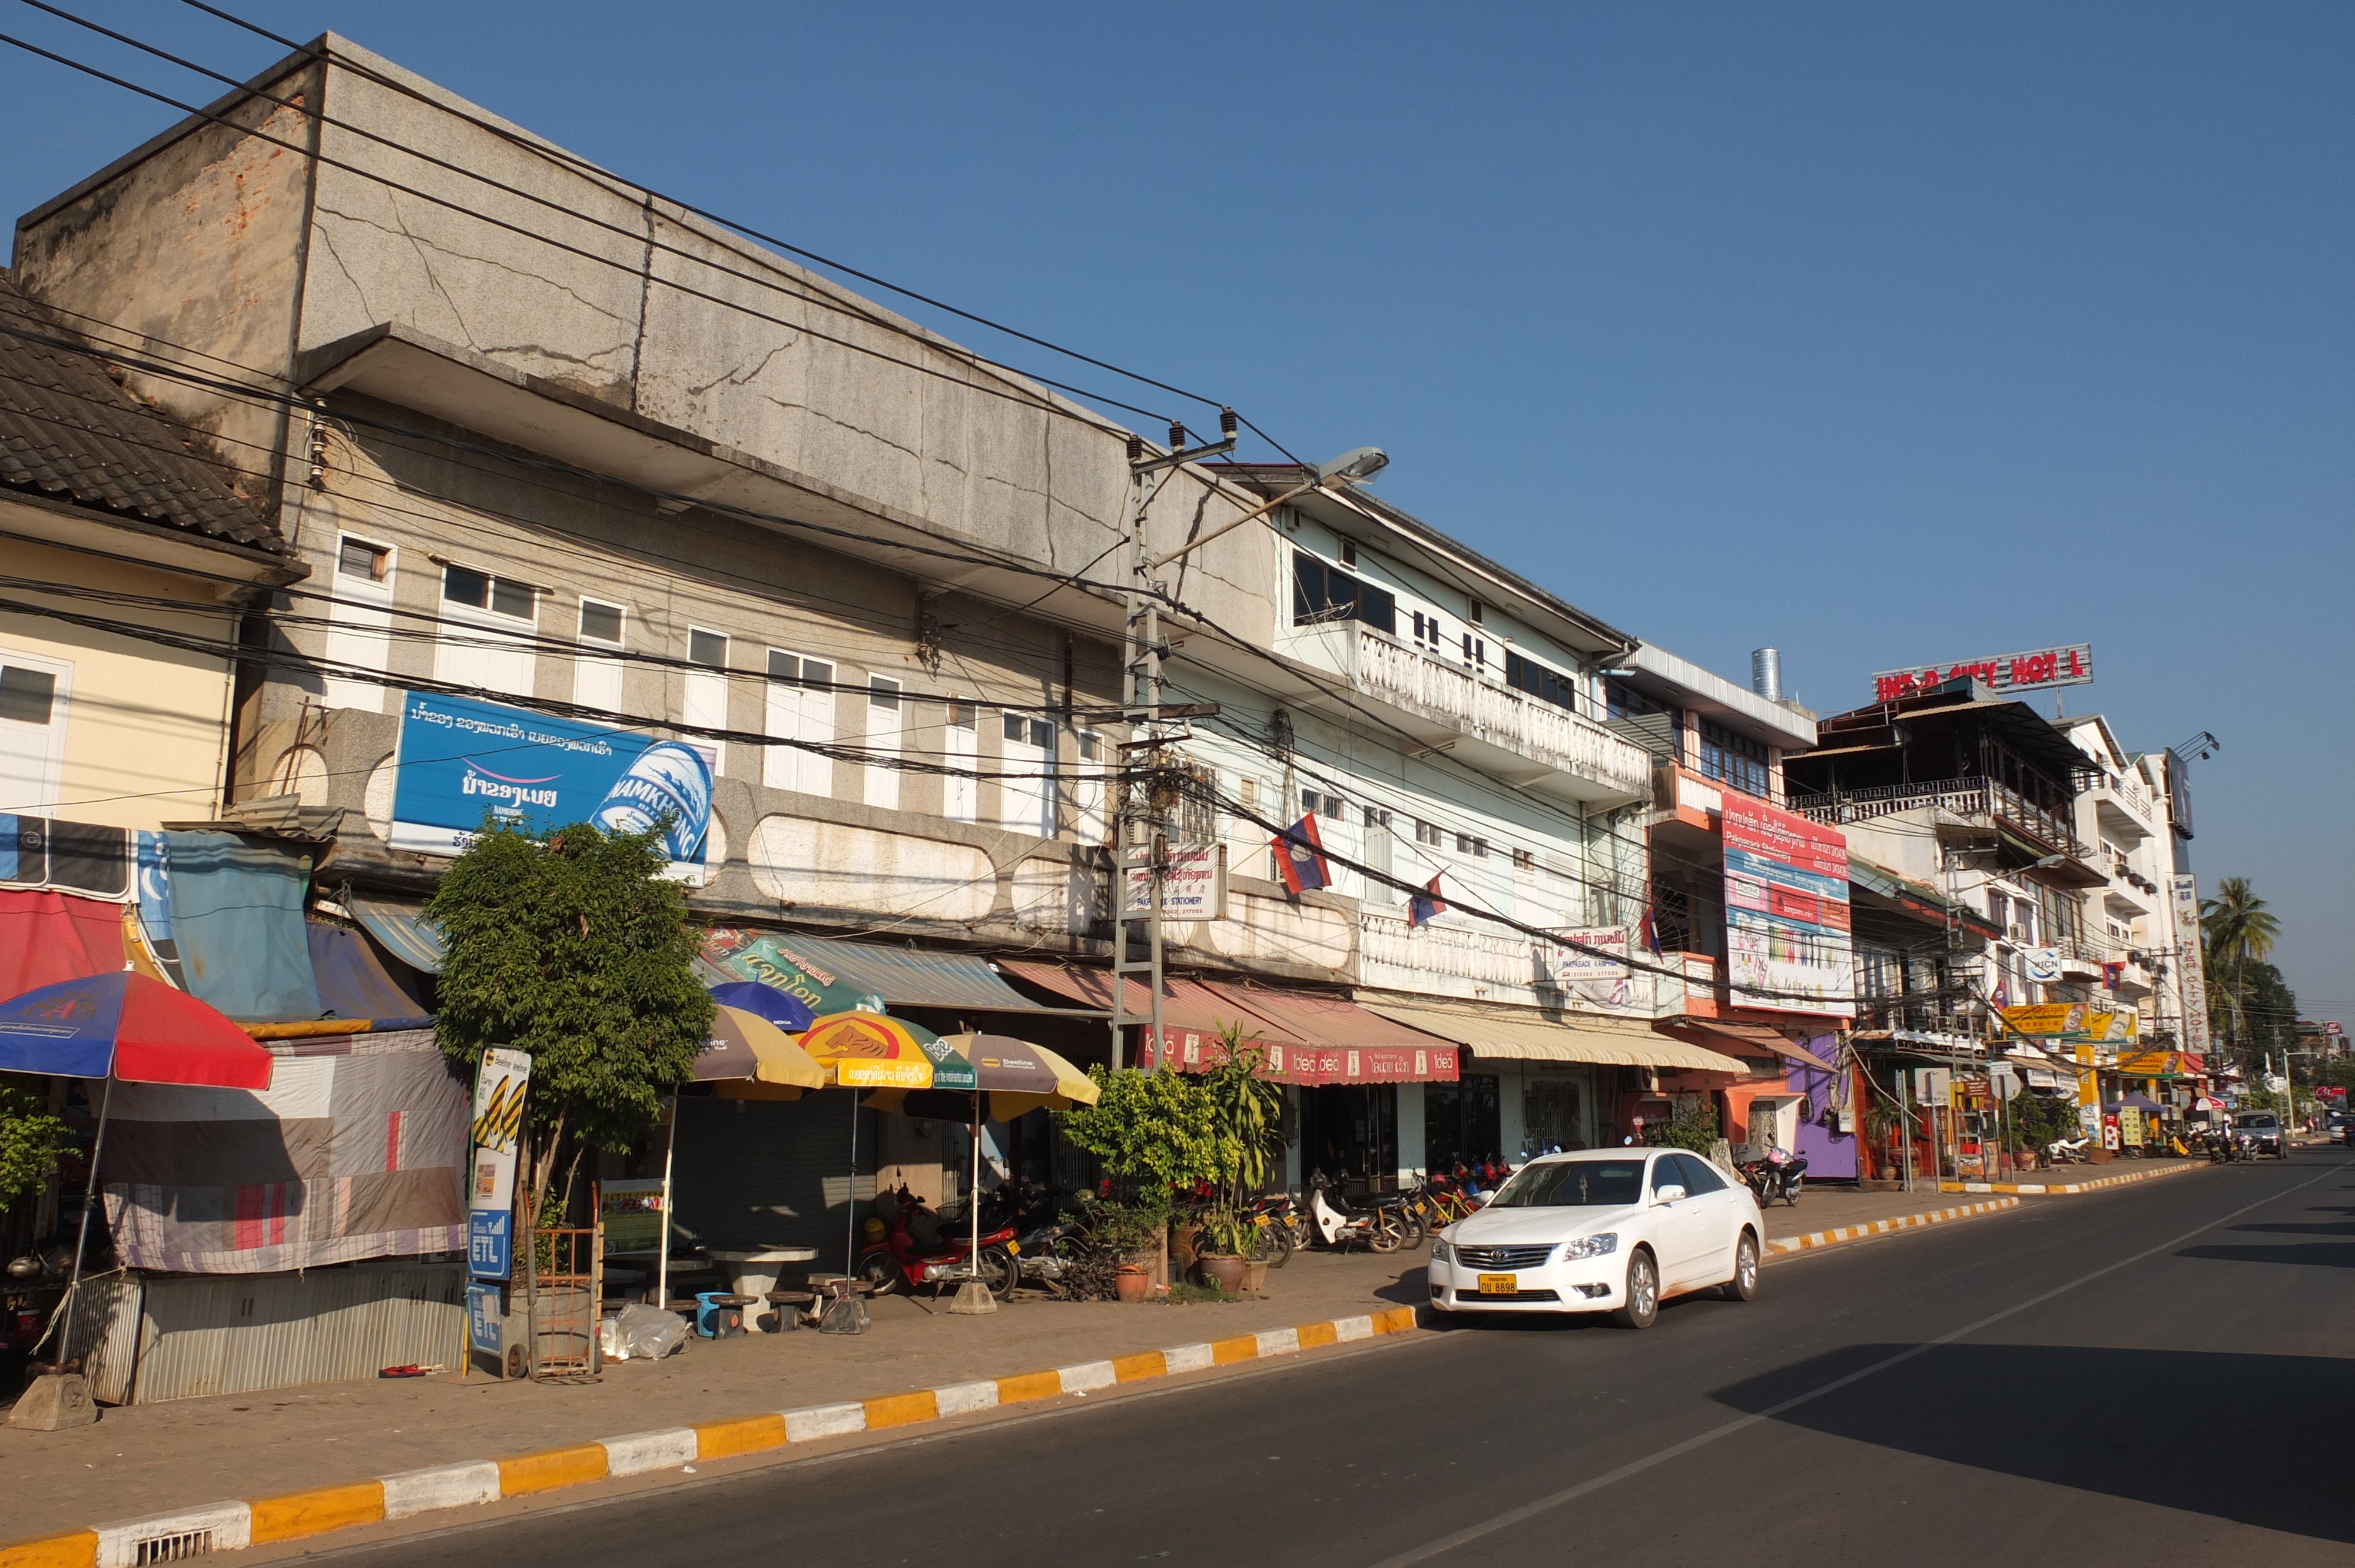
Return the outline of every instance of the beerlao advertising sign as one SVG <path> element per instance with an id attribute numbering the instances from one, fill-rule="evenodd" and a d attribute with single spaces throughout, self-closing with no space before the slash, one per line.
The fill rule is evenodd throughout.
<path id="1" fill-rule="evenodd" d="M 1873 678 L 1876 702 L 1888 702 L 1930 690 L 1952 681 L 1969 677 L 1998 693 L 2046 689 L 2088 683 L 2094 679 L 2091 646 L 2087 642 L 1919 668 L 1876 673 Z"/>

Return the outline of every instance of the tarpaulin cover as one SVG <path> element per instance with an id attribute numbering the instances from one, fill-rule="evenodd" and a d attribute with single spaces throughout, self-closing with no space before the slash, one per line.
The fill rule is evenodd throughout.
<path id="1" fill-rule="evenodd" d="M 394 900 L 353 896 L 346 903 L 354 917 L 397 959 L 421 972 L 438 974 L 445 959 L 446 943 L 441 929 L 423 917 L 421 905 Z"/>
<path id="2" fill-rule="evenodd" d="M 122 971 L 57 982 L 0 1002 L 0 1069 L 92 1078 L 108 1076 L 150 1084 L 221 1086 L 259 1090 L 271 1085 L 272 1055 L 228 1020 L 206 1004 L 144 974 Z"/>
<path id="3" fill-rule="evenodd" d="M 122 906 L 48 891 L 0 891 L 0 1001 L 53 982 L 122 970 L 125 962 Z"/>
<path id="4" fill-rule="evenodd" d="M 167 833 L 172 932 L 190 991 L 233 1020 L 261 1022 L 316 1019 L 324 1010 L 314 983 L 304 915 L 310 859 L 235 833 L 200 832 Z"/>
<path id="5" fill-rule="evenodd" d="M 275 1272 L 388 1256 L 460 1251 L 466 1247 L 463 1181 L 467 1151 L 469 1090 L 424 1030 L 289 1042 L 266 1048 L 275 1059 L 275 1077 L 266 1092 L 116 1085 L 100 1184 L 115 1246 L 124 1264 L 136 1268 L 216 1275 Z"/>
<path id="6" fill-rule="evenodd" d="M 0 885 L 48 888 L 120 902 L 133 895 L 133 832 L 122 828 L 59 821 L 31 815 L 0 814 Z"/>
<path id="7" fill-rule="evenodd" d="M 384 968 L 367 938 L 357 931 L 314 921 L 306 926 L 306 937 L 314 980 L 323 1008 L 335 1018 L 372 1020 L 378 1031 L 413 1030 L 430 1022 L 430 1016 L 419 999 L 406 991 Z"/>

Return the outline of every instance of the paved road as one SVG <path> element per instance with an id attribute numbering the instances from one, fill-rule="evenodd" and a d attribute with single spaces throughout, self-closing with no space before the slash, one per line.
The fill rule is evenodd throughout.
<path id="1" fill-rule="evenodd" d="M 1732 1568 L 1866 1563 L 2355 1562 L 2355 1166 L 2342 1151 L 2311 1150 L 2283 1164 L 2227 1167 L 1774 1265 L 1758 1302 L 1686 1301 L 1647 1333 L 1527 1323 L 1451 1331 L 1354 1355 L 498 1523 L 332 1553 L 389 1568 L 483 1556 L 519 1568 L 740 1563 L 998 1565 L 1147 1562 L 1403 1568 L 1406 1563 L 1651 1563 Z"/>

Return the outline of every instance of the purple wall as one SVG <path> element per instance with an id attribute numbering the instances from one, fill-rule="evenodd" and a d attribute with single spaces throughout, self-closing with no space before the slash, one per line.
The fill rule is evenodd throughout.
<path id="1" fill-rule="evenodd" d="M 1847 1108 L 1847 1077 L 1829 1065 L 1815 1070 L 1792 1062 L 1785 1076 L 1794 1092 L 1807 1097 L 1798 1130 L 1797 1152 L 1807 1160 L 1806 1177 L 1853 1180 L 1859 1175 L 1857 1139 L 1851 1134 L 1838 1134 L 1819 1124 L 1828 1102 Z M 1827 1034 L 1810 1037 L 1798 1044 L 1819 1060 L 1838 1062 L 1838 1036 Z"/>

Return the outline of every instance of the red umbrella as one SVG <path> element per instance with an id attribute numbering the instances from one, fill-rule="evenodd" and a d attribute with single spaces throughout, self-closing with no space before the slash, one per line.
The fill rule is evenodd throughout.
<path id="1" fill-rule="evenodd" d="M 99 1195 L 98 1174 L 113 1080 L 260 1090 L 270 1087 L 273 1057 L 216 1009 L 160 981 L 126 970 L 48 984 L 0 1003 L 0 1069 L 102 1079 L 105 1083 L 69 1282 L 59 1311 L 68 1314 L 59 1360 L 70 1359 L 72 1332 L 71 1309 L 86 1245 L 90 1198 Z"/>

